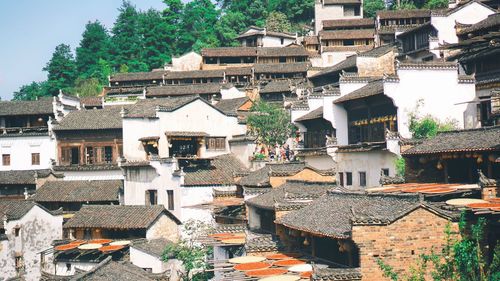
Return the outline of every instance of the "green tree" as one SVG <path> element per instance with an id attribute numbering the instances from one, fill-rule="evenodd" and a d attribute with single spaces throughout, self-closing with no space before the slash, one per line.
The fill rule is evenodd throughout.
<path id="1" fill-rule="evenodd" d="M 380 10 L 384 10 L 385 9 L 385 5 L 384 0 L 365 0 L 363 3 L 363 9 L 364 17 L 367 18 L 373 18 L 376 16 L 376 12 Z"/>
<path id="2" fill-rule="evenodd" d="M 240 12 L 234 12 L 230 11 L 225 14 L 221 16 L 220 20 L 217 22 L 216 27 L 217 37 L 222 46 L 238 46 L 239 42 L 235 38 L 247 27 L 244 22 L 245 20 L 245 15 Z"/>
<path id="3" fill-rule="evenodd" d="M 103 88 L 98 78 L 90 78 L 86 79 L 78 78 L 75 83 L 75 86 L 72 90 L 73 93 L 78 94 L 78 96 L 83 97 L 92 97 L 97 96 L 101 93 Z"/>
<path id="4" fill-rule="evenodd" d="M 163 67 L 164 64 L 171 61 L 170 53 L 170 47 L 165 39 L 166 35 L 169 30 L 166 22 L 163 18 L 161 13 L 153 9 L 149 9 L 148 11 L 140 14 L 140 30 L 142 37 L 142 43 L 143 47 L 142 56 L 142 61 L 147 64 L 149 69 Z"/>
<path id="5" fill-rule="evenodd" d="M 72 52 L 69 45 L 61 44 L 56 47 L 51 59 L 43 69 L 43 70 L 48 72 L 47 86 L 47 90 L 48 94 L 53 95 L 57 95 L 60 90 L 67 90 L 73 86 L 76 78 L 76 67 Z"/>
<path id="6" fill-rule="evenodd" d="M 421 117 L 419 113 L 420 108 L 423 106 L 423 101 L 419 100 L 416 104 L 414 109 L 408 114 L 409 122 L 409 129 L 412 134 L 412 137 L 418 139 L 432 138 L 439 132 L 454 130 L 458 129 L 458 125 L 456 120 L 450 119 L 443 122 L 440 121 L 436 118 L 430 115 L 428 115 Z"/>
<path id="7" fill-rule="evenodd" d="M 141 35 L 139 28 L 139 14 L 134 6 L 129 1 L 123 1 L 122 5 L 119 9 L 120 13 L 112 29 L 112 33 L 113 35 L 111 39 L 112 46 L 111 50 L 112 60 L 112 64 L 115 69 L 118 69 L 121 65 L 126 64 L 131 72 L 144 71 L 149 71 L 148 67 L 145 63 L 141 61 L 142 47 Z"/>
<path id="8" fill-rule="evenodd" d="M 266 26 L 267 30 L 271 31 L 280 32 L 290 32 L 291 28 L 291 24 L 286 15 L 280 12 L 272 11 L 268 16 L 266 20 Z"/>
<path id="9" fill-rule="evenodd" d="M 21 86 L 19 90 L 15 92 L 14 91 L 13 100 L 35 100 L 40 97 L 47 96 L 48 94 L 46 90 L 46 82 L 37 82 L 33 81 L 32 83 L 25 85 Z"/>
<path id="10" fill-rule="evenodd" d="M 165 30 L 164 39 L 168 47 L 167 54 L 171 56 L 174 55 L 179 55 L 180 53 L 177 49 L 178 43 L 178 39 L 180 35 L 181 24 L 181 17 L 183 10 L 184 6 L 181 0 L 163 0 L 163 2 L 166 6 L 162 13 L 163 19 L 165 23 Z"/>
<path id="11" fill-rule="evenodd" d="M 409 0 L 403 0 L 397 5 L 396 5 L 395 9 L 398 10 L 406 10 L 417 9 L 417 7 L 413 1 Z"/>
<path id="12" fill-rule="evenodd" d="M 219 46 L 219 42 L 216 36 L 215 30 L 215 26 L 218 20 L 218 12 L 214 4 L 209 0 L 194 0 L 185 5 L 181 23 L 181 29 L 182 31 L 179 38 L 179 52 L 184 53 L 191 50 L 198 51 L 205 47 L 215 47 Z"/>
<path id="13" fill-rule="evenodd" d="M 310 23 L 311 19 L 314 18 L 314 0 L 268 0 L 267 9 L 269 13 L 276 11 L 280 12 L 286 15 L 290 22 L 297 23 Z"/>
<path id="14" fill-rule="evenodd" d="M 448 0 L 428 0 L 424 7 L 428 9 L 443 9 L 448 7 Z"/>
<path id="15" fill-rule="evenodd" d="M 267 103 L 263 101 L 260 101 L 252 106 L 251 110 L 252 114 L 248 117 L 248 121 L 247 123 L 251 130 L 259 139 L 263 143 L 267 145 L 283 144 L 292 134 L 294 127 L 291 122 L 289 113 L 282 108 L 273 104 Z"/>
<path id="16" fill-rule="evenodd" d="M 85 31 L 83 32 L 79 47 L 76 48 L 76 66 L 79 77 L 84 79 L 93 78 L 100 78 L 103 76 L 100 72 L 101 68 L 99 64 L 99 60 L 107 60 L 109 55 L 110 38 L 105 27 L 98 21 L 93 22 L 86 23 Z M 101 80 L 103 83 L 106 82 Z"/>

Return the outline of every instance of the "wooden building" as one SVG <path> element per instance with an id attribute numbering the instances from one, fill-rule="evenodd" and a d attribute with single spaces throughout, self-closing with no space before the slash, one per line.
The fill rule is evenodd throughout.
<path id="1" fill-rule="evenodd" d="M 431 21 L 431 10 L 425 9 L 416 10 L 382 10 L 377 12 L 375 25 L 376 29 L 375 43 L 378 46 L 395 42 L 396 32 L 401 32 Z"/>

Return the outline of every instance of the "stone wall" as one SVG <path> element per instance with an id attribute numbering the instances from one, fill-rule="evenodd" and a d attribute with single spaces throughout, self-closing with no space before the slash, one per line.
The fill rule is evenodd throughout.
<path id="1" fill-rule="evenodd" d="M 179 228 L 175 221 L 170 218 L 169 216 L 165 215 L 161 215 L 147 230 L 146 237 L 147 239 L 164 238 L 174 242 L 177 242 L 179 238 Z"/>
<path id="2" fill-rule="evenodd" d="M 270 183 L 273 188 L 281 185 L 285 183 L 287 179 L 296 179 L 308 181 L 332 182 L 336 181 L 335 180 L 335 176 L 331 175 L 322 175 L 310 169 L 305 169 L 300 172 L 292 176 L 284 177 L 270 177 Z"/>
<path id="3" fill-rule="evenodd" d="M 377 264 L 376 258 L 380 258 L 387 264 L 393 267 L 397 273 L 407 272 L 411 265 L 415 265 L 415 261 L 421 254 L 425 253 L 429 254 L 432 248 L 435 252 L 439 252 L 445 240 L 444 230 L 449 221 L 423 208 L 419 208 L 393 223 L 389 225 L 354 225 L 352 231 L 352 239 L 360 249 L 360 266 L 363 277 L 363 280 L 387 280 Z M 458 223 L 452 223 L 452 232 L 458 232 Z"/>
<path id="4" fill-rule="evenodd" d="M 364 77 L 378 76 L 382 76 L 385 74 L 395 74 L 395 66 L 394 62 L 395 58 L 395 54 L 394 51 L 391 51 L 379 57 L 367 57 L 359 56 L 356 62 L 359 76 Z"/>

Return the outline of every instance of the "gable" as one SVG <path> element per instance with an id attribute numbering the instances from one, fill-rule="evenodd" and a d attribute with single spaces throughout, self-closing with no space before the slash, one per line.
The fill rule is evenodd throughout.
<path id="1" fill-rule="evenodd" d="M 253 102 L 250 100 L 248 100 L 242 104 L 238 109 L 238 111 L 250 111 L 251 107 L 253 106 Z"/>
<path id="2" fill-rule="evenodd" d="M 303 170 L 292 176 L 280 177 L 276 177 L 274 176 L 270 177 L 270 183 L 273 188 L 281 185 L 285 183 L 287 179 L 298 179 L 308 181 L 331 182 L 335 181 L 335 176 L 331 175 L 322 175 L 316 171 L 310 168 L 307 167 L 303 169 Z"/>

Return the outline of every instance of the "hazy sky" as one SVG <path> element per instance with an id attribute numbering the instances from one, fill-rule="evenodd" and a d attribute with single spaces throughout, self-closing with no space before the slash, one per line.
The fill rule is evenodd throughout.
<path id="1" fill-rule="evenodd" d="M 69 44 L 74 52 L 80 41 L 85 25 L 89 21 L 99 20 L 110 30 L 118 14 L 118 9 L 121 5 L 122 0 L 0 0 L 0 96 L 2 100 L 8 100 L 12 98 L 12 93 L 18 90 L 20 86 L 36 81 L 42 81 L 46 79 L 47 73 L 41 70 L 50 59 L 55 47 L 62 43 Z M 138 9 L 146 10 L 152 7 L 161 10 L 165 7 L 161 0 L 132 0 Z"/>

